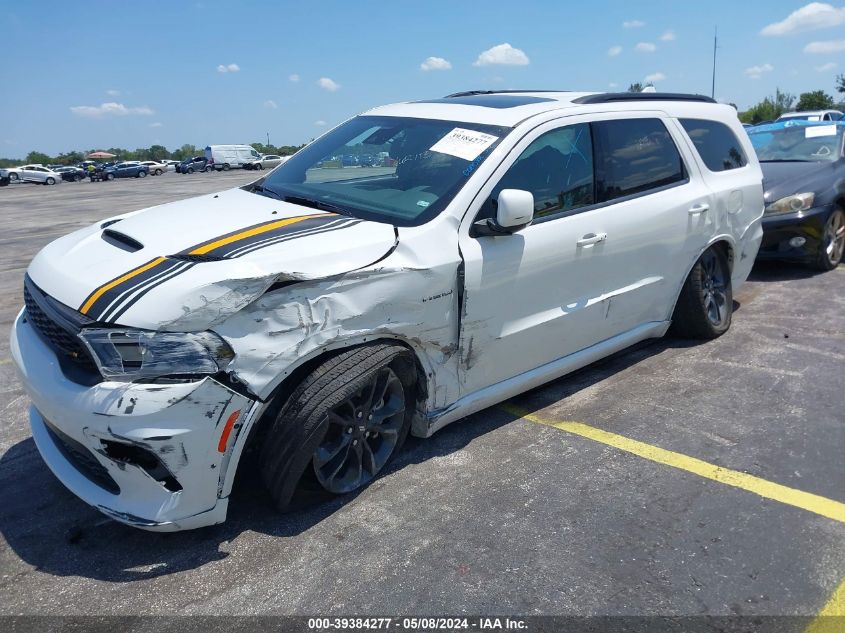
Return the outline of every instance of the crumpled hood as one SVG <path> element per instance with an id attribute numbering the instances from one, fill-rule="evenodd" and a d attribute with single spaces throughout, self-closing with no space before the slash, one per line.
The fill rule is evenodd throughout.
<path id="1" fill-rule="evenodd" d="M 391 225 L 371 222 L 303 207 L 236 189 L 171 203 L 122 216 L 114 223 L 105 222 L 83 229 L 50 243 L 35 257 L 27 273 L 44 292 L 97 322 L 153 329 L 184 330 L 203 329 L 244 307 L 274 283 L 292 280 L 317 279 L 341 274 L 372 264 L 387 255 L 396 246 L 397 232 Z"/>

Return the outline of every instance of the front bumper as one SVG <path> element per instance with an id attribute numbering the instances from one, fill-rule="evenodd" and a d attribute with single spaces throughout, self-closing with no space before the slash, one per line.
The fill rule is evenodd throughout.
<path id="1" fill-rule="evenodd" d="M 833 205 L 822 205 L 801 212 L 763 217 L 763 239 L 758 256 L 759 260 L 786 260 L 800 262 L 809 262 L 814 261 L 822 244 L 825 223 L 833 209 Z M 797 237 L 803 238 L 805 242 L 800 246 L 790 246 L 789 241 Z"/>
<path id="2" fill-rule="evenodd" d="M 259 408 L 256 402 L 207 376 L 194 382 L 147 384 L 103 382 L 90 386 L 78 384 L 63 373 L 55 350 L 38 335 L 22 310 L 13 326 L 10 350 L 25 388 L 32 401 L 30 416 L 33 437 L 41 455 L 56 477 L 79 498 L 116 520 L 143 529 L 166 531 L 184 530 L 219 523 L 225 519 L 229 493 L 246 434 Z M 226 427 L 236 411 L 240 412 L 226 434 L 227 441 L 220 441 Z"/>

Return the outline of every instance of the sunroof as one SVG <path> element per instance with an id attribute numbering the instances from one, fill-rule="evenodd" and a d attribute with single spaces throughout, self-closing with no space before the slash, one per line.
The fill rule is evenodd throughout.
<path id="1" fill-rule="evenodd" d="M 478 95 L 469 95 L 457 97 L 426 100 L 415 102 L 418 103 L 436 103 L 468 105 L 502 109 L 553 101 L 553 99 L 525 95 L 503 94 L 480 94 Z"/>

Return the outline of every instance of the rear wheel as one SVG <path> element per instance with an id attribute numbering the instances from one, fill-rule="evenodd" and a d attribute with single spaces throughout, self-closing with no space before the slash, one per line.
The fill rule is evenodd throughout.
<path id="1" fill-rule="evenodd" d="M 156 169 L 154 173 L 154 175 L 158 176 L 162 175 L 163 171 L 160 169 Z"/>
<path id="2" fill-rule="evenodd" d="M 837 267 L 842 260 L 845 249 L 845 211 L 839 208 L 835 208 L 825 224 L 822 238 L 816 262 L 816 268 L 825 271 L 831 270 Z"/>
<path id="3" fill-rule="evenodd" d="M 717 338 L 729 329 L 732 316 L 733 305 L 730 267 L 723 249 L 718 247 L 712 247 L 703 253 L 691 271 L 681 290 L 672 319 L 672 329 L 677 335 L 688 338 L 709 339 Z"/>
<path id="4" fill-rule="evenodd" d="M 229 164 L 224 164 L 222 168 L 224 172 L 225 171 L 229 171 L 230 167 Z"/>
<path id="5" fill-rule="evenodd" d="M 387 344 L 367 344 L 342 353 L 327 360 L 314 369 L 297 387 L 272 421 L 261 450 L 260 467 L 264 481 L 278 508 L 284 508 L 289 502 L 304 473 L 324 491 L 335 494 L 346 494 L 367 485 L 400 449 L 407 435 L 415 402 L 415 372 L 412 354 L 404 347 Z"/>

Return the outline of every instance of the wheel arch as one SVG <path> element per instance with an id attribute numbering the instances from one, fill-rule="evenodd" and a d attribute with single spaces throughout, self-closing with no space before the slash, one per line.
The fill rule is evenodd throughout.
<path id="1" fill-rule="evenodd" d="M 674 291 L 674 299 L 667 316 L 667 321 L 671 321 L 673 315 L 683 286 L 694 266 L 705 252 L 711 248 L 715 247 L 720 249 L 725 255 L 728 261 L 731 275 L 733 274 L 735 263 L 736 244 L 732 237 L 728 235 L 720 235 L 713 238 L 698 252 L 693 260 L 688 264 L 683 276 Z"/>
<path id="2" fill-rule="evenodd" d="M 262 410 L 244 436 L 236 463 L 230 465 L 231 475 L 227 475 L 226 489 L 230 490 L 246 456 L 259 445 L 268 425 L 302 380 L 327 359 L 355 348 L 378 343 L 397 345 L 405 348 L 411 353 L 416 371 L 416 409 L 412 423 L 412 434 L 415 426 L 424 420 L 424 413 L 430 387 L 429 382 L 433 374 L 431 369 L 426 369 L 422 352 L 414 346 L 412 342 L 399 336 L 381 334 L 374 336 L 368 336 L 345 341 L 339 345 L 324 346 L 313 351 L 301 359 L 284 374 L 264 402 Z"/>

